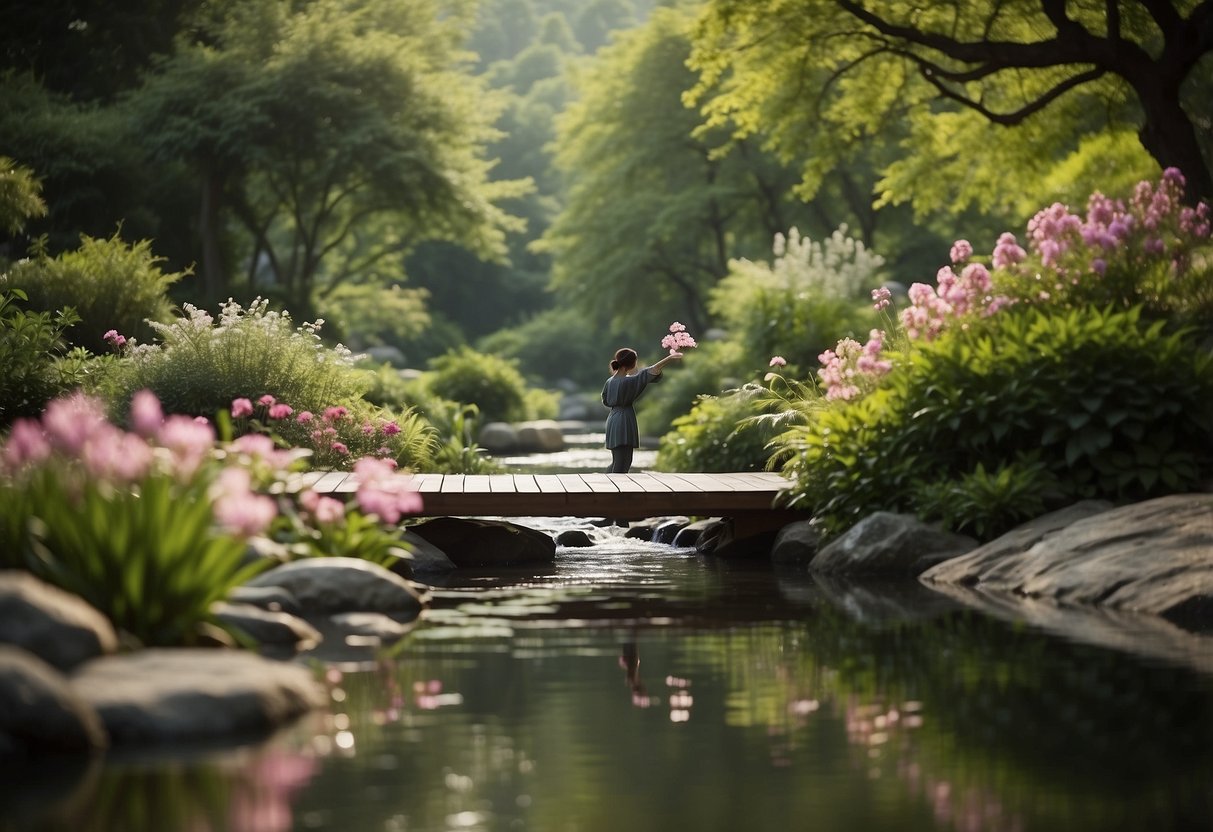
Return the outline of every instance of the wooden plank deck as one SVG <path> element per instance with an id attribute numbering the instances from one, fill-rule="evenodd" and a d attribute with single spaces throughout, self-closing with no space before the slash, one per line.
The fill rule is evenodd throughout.
<path id="1" fill-rule="evenodd" d="M 423 516 L 600 516 L 631 519 L 667 515 L 732 516 L 772 511 L 775 498 L 789 481 L 776 473 L 646 473 L 626 474 L 587 473 L 583 474 L 418 475 L 413 478 L 424 501 Z M 357 485 L 351 474 L 326 474 L 313 485 L 314 490 L 341 496 L 349 495 Z"/>

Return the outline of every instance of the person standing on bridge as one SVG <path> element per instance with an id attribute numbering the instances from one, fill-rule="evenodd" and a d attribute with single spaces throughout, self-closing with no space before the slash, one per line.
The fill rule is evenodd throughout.
<path id="1" fill-rule="evenodd" d="M 612 452 L 612 463 L 608 473 L 628 473 L 632 462 L 634 450 L 640 443 L 639 431 L 633 404 L 643 393 L 649 384 L 660 381 L 663 367 L 670 362 L 683 359 L 683 354 L 674 351 L 654 364 L 637 370 L 637 352 L 629 348 L 620 348 L 610 363 L 612 374 L 605 383 L 601 398 L 604 406 L 611 409 L 606 421 L 606 446 Z"/>

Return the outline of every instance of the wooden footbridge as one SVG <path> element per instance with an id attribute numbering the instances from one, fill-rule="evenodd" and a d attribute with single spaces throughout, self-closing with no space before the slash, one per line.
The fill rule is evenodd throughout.
<path id="1" fill-rule="evenodd" d="M 424 502 L 422 516 L 467 516 L 518 517 L 575 516 L 635 519 L 668 515 L 724 516 L 744 521 L 750 527 L 770 525 L 799 518 L 801 514 L 775 508 L 775 498 L 790 484 L 783 476 L 773 473 L 506 474 L 494 475 L 425 474 L 413 475 Z M 323 473 L 312 485 L 313 490 L 337 496 L 354 492 L 358 481 L 347 472 Z"/>

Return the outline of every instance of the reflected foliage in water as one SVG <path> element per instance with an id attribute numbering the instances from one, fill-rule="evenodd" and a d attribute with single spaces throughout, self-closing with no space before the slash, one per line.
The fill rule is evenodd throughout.
<path id="1" fill-rule="evenodd" d="M 373 663 L 331 664 L 322 669 L 331 699 L 330 711 L 270 742 L 214 759 L 199 757 L 156 765 L 111 763 L 89 771 L 71 797 L 55 798 L 37 821 L 27 812 L 13 829 L 240 830 L 579 830 L 754 829 L 1015 831 L 1213 829 L 1213 679 L 1188 669 L 1072 642 L 968 611 L 915 585 L 845 593 L 801 575 L 778 575 L 765 567 L 704 562 L 686 551 L 629 542 L 560 554 L 553 572 L 509 579 L 470 575 L 435 592 L 437 606 L 407 637 Z"/>

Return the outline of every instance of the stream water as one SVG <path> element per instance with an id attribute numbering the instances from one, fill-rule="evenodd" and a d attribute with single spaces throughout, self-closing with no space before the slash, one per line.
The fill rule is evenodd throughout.
<path id="1" fill-rule="evenodd" d="M 623 538 L 621 529 L 548 518 L 529 522 L 552 532 L 571 525 L 590 529 L 601 541 L 592 548 L 560 549 L 551 568 L 506 574 L 465 573 L 435 589 L 433 607 L 394 645 L 310 656 L 331 692 L 329 709 L 268 739 L 220 748 L 198 748 L 5 773 L 0 791 L 0 831 L 103 830 L 178 832 L 525 830 L 565 832 L 688 830 L 954 830 L 966 832 L 1213 830 L 1213 676 L 1127 649 L 1106 649 L 971 611 L 914 583 L 846 585 L 819 582 L 803 571 L 779 572 L 766 563 L 731 563 L 698 557 L 693 551 Z"/>

